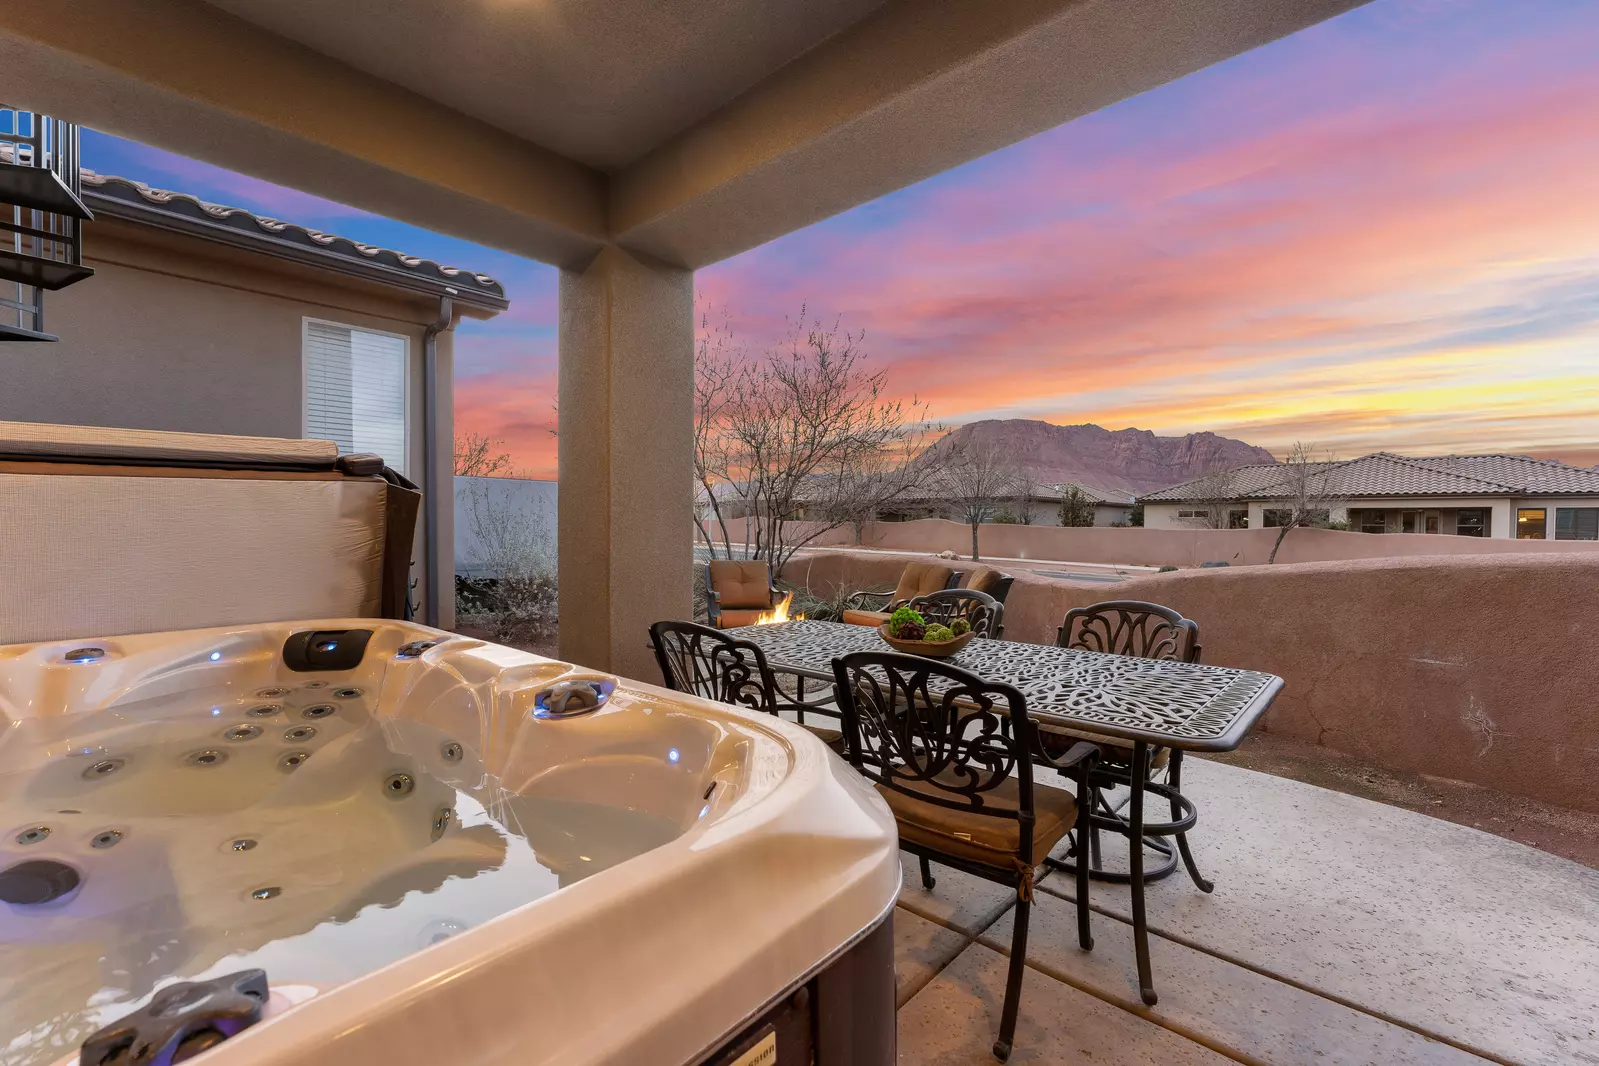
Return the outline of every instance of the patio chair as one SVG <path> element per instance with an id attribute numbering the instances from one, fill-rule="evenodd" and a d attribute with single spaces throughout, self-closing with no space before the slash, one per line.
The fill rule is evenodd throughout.
<path id="1" fill-rule="evenodd" d="M 994 1054 L 1003 1063 L 1011 1052 L 1024 973 L 1034 867 L 1073 829 L 1080 841 L 1088 832 L 1088 809 L 1065 790 L 1033 787 L 1032 759 L 1041 757 L 1022 694 L 1008 685 L 988 682 L 959 668 L 919 657 L 883 652 L 856 652 L 833 661 L 836 702 L 843 712 L 845 758 L 878 789 L 897 819 L 901 849 L 919 857 L 925 887 L 933 888 L 929 859 L 1010 887 L 1017 893 L 1007 984 Z M 1083 796 L 1098 749 L 1083 742 L 1047 762 L 1060 771 L 1075 770 Z M 1077 876 L 1078 941 L 1085 950 L 1092 948 L 1086 865 Z"/>
<path id="2" fill-rule="evenodd" d="M 1014 580 L 1013 576 L 986 566 L 978 566 L 964 575 L 956 587 L 984 593 L 992 597 L 1001 604 L 1005 602 Z"/>
<path id="3" fill-rule="evenodd" d="M 773 610 L 780 597 L 772 581 L 768 564 L 763 561 L 718 560 L 709 562 L 706 567 L 707 613 L 708 622 L 714 628 L 725 629 L 754 624 L 759 615 Z"/>
<path id="4" fill-rule="evenodd" d="M 840 620 L 848 624 L 876 627 L 888 621 L 894 609 L 913 598 L 937 591 L 953 588 L 962 576 L 962 572 L 939 562 L 917 560 L 906 564 L 885 611 L 847 610 L 842 613 Z"/>
<path id="5" fill-rule="evenodd" d="M 932 593 L 912 599 L 906 605 L 918 612 L 928 623 L 939 622 L 947 625 L 957 618 L 964 618 L 979 638 L 999 639 L 1003 632 L 1003 607 L 994 597 L 982 592 L 964 589 L 952 589 Z"/>
<path id="6" fill-rule="evenodd" d="M 799 712 L 799 724 L 837 751 L 842 745 L 837 710 L 811 705 L 791 705 L 782 692 L 761 648 L 752 642 L 736 639 L 716 629 L 684 621 L 659 621 L 650 626 L 650 637 L 666 688 L 779 716 L 781 711 L 792 708 Z M 833 721 L 835 726 L 805 722 L 807 712 Z"/>
<path id="7" fill-rule="evenodd" d="M 1198 663 L 1201 653 L 1198 624 L 1170 608 L 1142 601 L 1110 601 L 1069 610 L 1057 634 L 1056 646 L 1113 654 L 1191 663 Z M 1172 832 L 1170 827 L 1193 817 L 1193 806 L 1180 794 L 1182 751 L 1159 747 L 1150 753 L 1150 777 L 1163 768 L 1168 772 L 1165 785 L 1145 785 L 1170 801 L 1173 823 L 1147 827 L 1157 833 L 1164 829 L 1176 838 L 1178 852 L 1195 884 L 1207 893 L 1214 887 L 1198 873 L 1184 830 Z M 1092 776 L 1094 809 L 1116 815 L 1102 795 L 1106 789 L 1131 786 L 1132 744 L 1098 739 L 1100 759 Z M 1178 859 L 1165 842 L 1150 838 L 1147 843 L 1166 857 L 1161 866 L 1145 874 L 1150 881 L 1168 875 Z M 1059 750 L 1082 738 L 1082 734 L 1047 729 L 1040 737 L 1045 750 Z M 1098 863 L 1098 829 L 1091 836 L 1092 861 Z M 1125 880 L 1121 875 L 1103 875 L 1106 880 Z"/>

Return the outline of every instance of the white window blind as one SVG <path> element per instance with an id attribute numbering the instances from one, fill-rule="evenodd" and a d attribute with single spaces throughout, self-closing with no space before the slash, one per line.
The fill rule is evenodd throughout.
<path id="1" fill-rule="evenodd" d="M 336 441 L 342 453 L 367 452 L 382 456 L 387 465 L 404 475 L 407 466 L 406 399 L 408 345 L 406 338 L 323 322 L 307 321 L 305 337 L 305 407 L 306 437 Z"/>

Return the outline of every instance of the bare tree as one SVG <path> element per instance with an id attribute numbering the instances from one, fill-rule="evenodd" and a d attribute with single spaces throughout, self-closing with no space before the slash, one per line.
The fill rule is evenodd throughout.
<path id="1" fill-rule="evenodd" d="M 1095 524 L 1096 514 L 1096 503 L 1080 486 L 1072 484 L 1063 487 L 1060 509 L 1060 524 L 1064 527 L 1090 527 Z"/>
<path id="2" fill-rule="evenodd" d="M 1276 555 L 1289 531 L 1299 526 L 1326 525 L 1330 520 L 1333 509 L 1343 505 L 1348 499 L 1343 489 L 1342 464 L 1329 454 L 1320 460 L 1314 457 L 1310 446 L 1296 441 L 1283 462 L 1286 476 L 1279 485 L 1281 496 L 1268 512 L 1280 529 L 1267 562 L 1274 563 Z"/>
<path id="3" fill-rule="evenodd" d="M 457 433 L 454 438 L 454 474 L 458 476 L 504 477 L 512 475 L 512 456 L 500 450 L 504 444 L 503 440 L 470 431 L 462 433 Z"/>
<path id="4" fill-rule="evenodd" d="M 1038 480 L 1032 470 L 1023 463 L 1018 463 L 1016 468 L 1015 491 L 1016 516 L 1019 524 L 1032 525 L 1036 516 L 1036 497 L 1039 487 Z"/>
<path id="5" fill-rule="evenodd" d="M 1211 529 L 1230 529 L 1232 512 L 1238 505 L 1238 475 L 1235 468 L 1222 465 L 1212 465 L 1205 474 L 1195 481 L 1189 491 L 1190 500 L 1198 514 L 1197 520 L 1203 527 Z"/>
<path id="6" fill-rule="evenodd" d="M 775 575 L 804 544 L 911 491 L 924 471 L 905 471 L 929 430 L 924 403 L 888 399 L 885 373 L 868 369 L 861 335 L 808 319 L 804 307 L 784 342 L 758 359 L 747 360 L 732 343 L 702 343 L 699 394 L 703 433 L 697 445 L 707 509 L 719 520 L 727 503 L 736 503 L 747 523 L 745 542 L 753 557 L 768 559 Z M 804 509 L 818 518 L 804 533 L 788 523 Z"/>
<path id="7" fill-rule="evenodd" d="M 708 315 L 703 315 L 695 362 L 694 491 L 696 528 L 713 559 L 718 554 L 711 523 L 720 531 L 724 557 L 733 558 L 729 532 L 718 487 L 729 465 L 725 432 L 727 410 L 743 353 L 734 343 L 731 325 L 724 314 L 721 324 L 711 327 Z"/>
<path id="8" fill-rule="evenodd" d="M 940 479 L 947 497 L 955 506 L 971 529 L 973 562 L 980 560 L 979 533 L 981 524 L 995 516 L 1001 504 L 1015 494 L 1019 470 L 1017 462 L 1008 452 L 991 444 L 962 442 L 937 450 L 942 466 Z"/>
<path id="9" fill-rule="evenodd" d="M 466 519 L 487 574 L 474 578 L 456 578 L 457 610 L 461 623 L 486 630 L 495 641 L 516 646 L 546 648 L 555 639 L 557 627 L 556 547 L 552 528 L 553 514 L 517 501 L 516 497 L 485 482 L 473 482 L 466 491 Z"/>

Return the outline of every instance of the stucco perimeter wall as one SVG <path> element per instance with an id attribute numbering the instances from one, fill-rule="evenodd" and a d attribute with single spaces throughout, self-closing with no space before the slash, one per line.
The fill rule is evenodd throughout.
<path id="1" fill-rule="evenodd" d="M 1599 555 L 1525 554 L 1341 561 L 1155 574 L 1111 586 L 1075 584 L 1018 572 L 1004 613 L 1007 639 L 1050 644 L 1068 608 L 1120 597 L 1168 604 L 1200 623 L 1205 662 L 1277 673 L 1287 684 L 1263 724 L 1274 733 L 1318 743 L 1393 768 L 1461 780 L 1578 809 L 1599 812 L 1599 642 L 1593 607 L 1599 603 Z M 843 583 L 854 587 L 894 582 L 906 558 L 830 551 L 798 558 L 783 576 L 819 590 Z"/>
<path id="2" fill-rule="evenodd" d="M 979 536 L 980 553 L 985 557 L 1052 560 L 1130 565 L 1195 567 L 1204 562 L 1224 561 L 1234 566 L 1266 563 L 1279 530 L 1275 529 L 1230 530 L 1028 526 L 1008 524 L 983 524 Z M 1449 556 L 1532 552 L 1599 553 L 1599 542 L 1516 540 L 1418 534 L 1377 534 L 1301 528 L 1290 531 L 1278 555 L 1278 563 L 1426 556 Z M 970 526 L 946 520 L 927 519 L 867 525 L 859 545 L 865 547 L 935 553 L 951 550 L 969 558 L 971 543 Z M 855 546 L 853 530 L 848 526 L 828 531 L 808 543 L 812 546 Z M 791 542 L 800 540 L 816 526 L 798 522 L 788 523 Z"/>

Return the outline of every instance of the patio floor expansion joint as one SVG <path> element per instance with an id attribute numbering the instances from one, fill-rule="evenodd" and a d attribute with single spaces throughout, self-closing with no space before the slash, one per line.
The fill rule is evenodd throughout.
<path id="1" fill-rule="evenodd" d="M 1200 943 L 1158 928 L 1152 922 L 1148 928 L 1150 934 L 1333 1003 L 1501 1066 L 1525 1066 L 1525 1064 L 1424 1028 L 1398 1017 L 1315 987 L 1245 960 L 1211 948 Z M 1255 1059 L 1238 1055 L 1180 1027 L 1156 1017 L 1145 1007 L 1132 1008 L 1028 959 L 1026 965 L 1112 1005 L 1117 1006 L 1238 1061 L 1254 1063 Z M 1131 921 L 1090 902 L 1089 909 L 1097 915 L 1129 926 Z M 1044 887 L 1052 895 L 1075 904 L 1075 897 Z M 1008 949 L 1001 949 L 1002 954 L 1008 954 Z"/>

